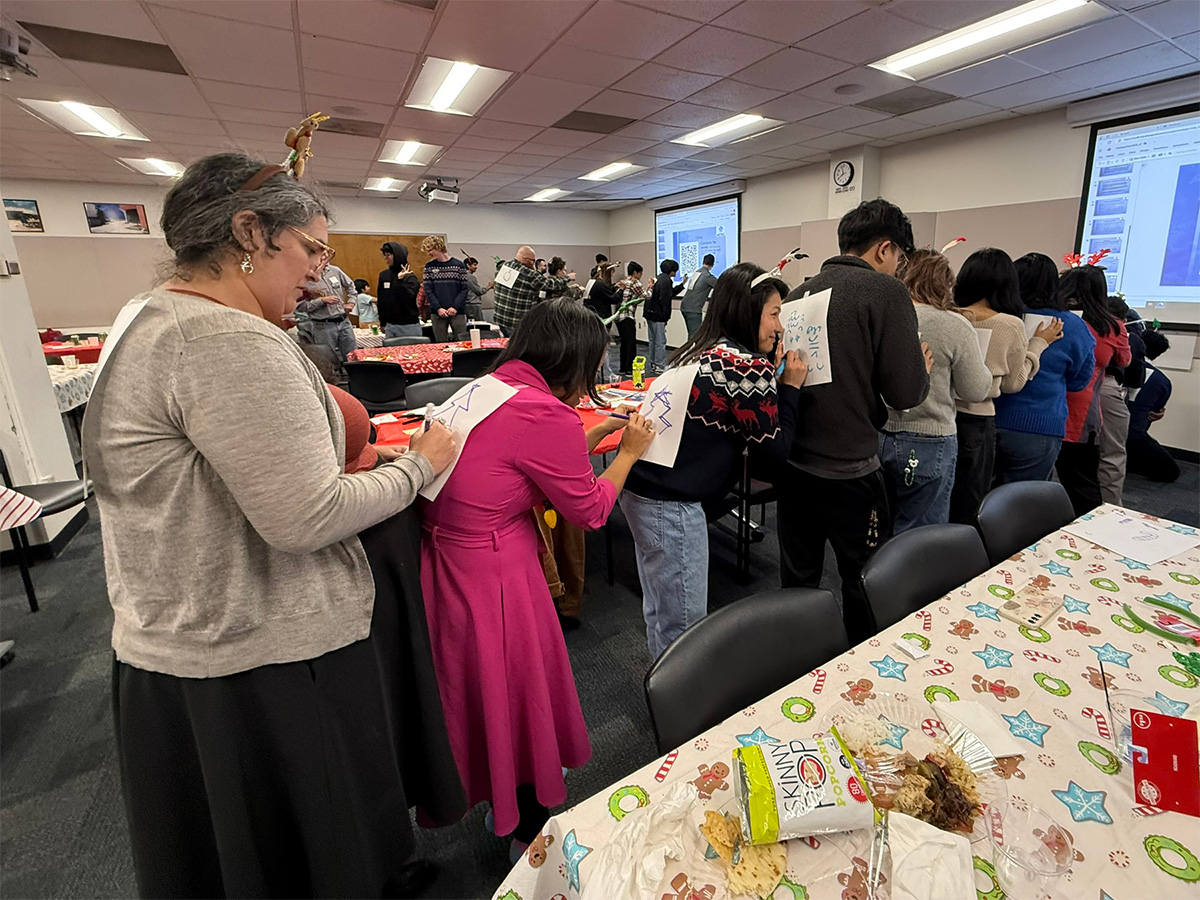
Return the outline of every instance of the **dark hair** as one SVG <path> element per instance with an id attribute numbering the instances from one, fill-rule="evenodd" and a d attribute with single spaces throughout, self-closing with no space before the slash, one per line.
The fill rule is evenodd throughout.
<path id="1" fill-rule="evenodd" d="M 1026 310 L 1041 309 L 1045 308 L 1062 310 L 1066 308 L 1058 291 L 1059 276 L 1057 267 L 1052 259 L 1043 253 L 1031 252 L 1014 261 L 1014 265 L 1017 272 L 1019 290 L 1022 302 Z"/>
<path id="2" fill-rule="evenodd" d="M 354 284 L 357 291 L 362 292 L 367 290 L 369 283 L 366 279 L 359 278 L 354 280 Z"/>
<path id="3" fill-rule="evenodd" d="M 627 275 L 631 276 L 635 273 L 641 273 L 644 271 L 642 266 L 638 263 L 634 261 L 630 261 L 627 266 Z"/>
<path id="4" fill-rule="evenodd" d="M 1154 360 L 1170 347 L 1170 343 L 1168 338 L 1156 329 L 1150 328 L 1146 328 L 1142 335 L 1142 339 L 1145 345 L 1145 351 L 1147 359 Z"/>
<path id="5" fill-rule="evenodd" d="M 679 263 L 672 259 L 665 259 L 660 265 L 660 270 L 661 274 L 673 275 L 679 271 Z"/>
<path id="6" fill-rule="evenodd" d="M 712 253 L 704 255 L 702 262 L 702 266 L 703 265 L 711 266 L 715 264 L 715 257 Z"/>
<path id="7" fill-rule="evenodd" d="M 478 260 L 471 256 L 466 256 L 463 261 L 465 266 L 466 265 L 478 264 Z"/>
<path id="8" fill-rule="evenodd" d="M 723 339 L 727 339 L 754 353 L 759 353 L 758 338 L 763 308 L 771 290 L 777 291 L 782 299 L 789 293 L 789 286 L 778 278 L 768 278 L 751 287 L 753 280 L 767 271 L 754 263 L 738 263 L 725 270 L 717 281 L 703 321 L 696 334 L 671 355 L 669 365 L 692 363 Z"/>
<path id="9" fill-rule="evenodd" d="M 534 263 L 535 267 L 535 268 L 541 264 L 542 263 L 547 261 L 543 258 L 537 258 Z"/>
<path id="10" fill-rule="evenodd" d="M 862 255 L 879 242 L 887 240 L 897 245 L 906 255 L 914 252 L 914 241 L 911 222 L 898 206 L 878 197 L 874 200 L 864 201 L 844 215 L 838 225 L 838 237 L 839 251 L 843 254 Z"/>
<path id="11" fill-rule="evenodd" d="M 603 253 L 597 253 L 595 256 L 595 261 L 597 265 L 601 263 L 608 262 L 609 258 Z"/>
<path id="12" fill-rule="evenodd" d="M 957 275 L 954 290 L 954 300 L 957 307 L 964 308 L 984 299 L 995 312 L 1008 314 L 1021 318 L 1025 310 L 1021 300 L 1016 270 L 1012 260 L 1004 250 L 989 247 L 975 251 L 964 261 Z"/>
<path id="13" fill-rule="evenodd" d="M 1124 321 L 1130 312 L 1129 308 L 1121 296 L 1109 294 L 1106 299 L 1106 307 L 1110 313 L 1116 318 Z"/>
<path id="14" fill-rule="evenodd" d="M 608 333 L 600 318 L 586 306 L 563 298 L 538 303 L 522 318 L 495 364 L 494 370 L 509 360 L 522 360 L 539 372 L 551 388 L 565 388 L 571 397 L 586 394 L 599 403 L 595 386 L 597 375 L 608 347 Z"/>
<path id="15" fill-rule="evenodd" d="M 222 257 L 242 253 L 242 245 L 233 232 L 232 219 L 241 210 L 250 210 L 256 215 L 265 236 L 267 251 L 279 251 L 274 238 L 287 226 L 302 228 L 318 215 L 331 216 L 327 204 L 306 185 L 282 172 L 267 178 L 256 190 L 242 191 L 242 187 L 268 163 L 245 154 L 233 152 L 207 156 L 189 165 L 165 197 L 160 223 L 167 244 L 174 251 L 173 274 L 186 281 L 192 269 L 206 265 L 214 276 L 220 276 Z"/>
<path id="16" fill-rule="evenodd" d="M 551 275 L 559 271 L 564 271 L 567 265 L 566 261 L 561 257 L 555 256 L 550 259 L 548 265 L 548 270 Z"/>
<path id="17" fill-rule="evenodd" d="M 1059 281 L 1059 292 L 1070 309 L 1079 309 L 1082 313 L 1082 318 L 1098 335 L 1106 336 L 1114 332 L 1119 332 L 1119 327 L 1107 307 L 1107 281 L 1103 269 L 1090 264 L 1066 269 L 1061 275 Z"/>

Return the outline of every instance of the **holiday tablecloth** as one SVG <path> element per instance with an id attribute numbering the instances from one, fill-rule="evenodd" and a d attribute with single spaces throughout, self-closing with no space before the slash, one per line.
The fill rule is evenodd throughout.
<path id="1" fill-rule="evenodd" d="M 85 363 L 74 367 L 62 365 L 51 365 L 47 366 L 55 395 L 59 412 L 65 413 L 86 402 L 95 379 L 96 363 Z"/>
<path id="2" fill-rule="evenodd" d="M 407 345 L 354 350 L 348 357 L 351 361 L 374 360 L 383 360 L 396 362 L 401 364 L 406 374 L 447 374 L 452 370 L 452 353 L 465 349 L 471 349 L 471 342 L 452 342 L 448 343 Z M 485 339 L 481 342 L 482 348 L 504 348 L 507 344 L 507 339 L 503 338 Z"/>
<path id="3" fill-rule="evenodd" d="M 900 704 L 973 699 L 1000 713 L 1024 754 L 997 763 L 1011 803 L 1041 806 L 1071 834 L 1075 850 L 1072 870 L 1057 882 L 1054 898 L 1100 900 L 1200 897 L 1200 820 L 1139 805 L 1134 799 L 1131 772 L 1115 755 L 1103 686 L 1139 691 L 1146 705 L 1177 716 L 1200 703 L 1200 678 L 1180 664 L 1192 647 L 1156 638 L 1126 617 L 1121 603 L 1152 596 L 1186 608 L 1200 604 L 1200 548 L 1194 547 L 1170 560 L 1149 566 L 1059 530 L 908 618 L 549 821 L 531 853 L 520 860 L 495 893 L 496 900 L 576 900 L 589 877 L 589 863 L 630 809 L 649 804 L 680 780 L 695 782 L 705 805 L 726 809 L 733 790 L 727 777 L 731 748 L 820 732 L 835 706 L 864 692 L 889 692 Z M 870 831 L 789 841 L 787 872 L 771 900 L 864 900 Z M 1046 579 L 1065 604 L 1044 628 L 1020 627 L 997 614 L 1002 601 L 1035 578 Z M 712 896 L 688 869 L 702 869 L 701 861 L 669 861 L 653 900 Z M 972 845 L 979 900 L 1000 900 L 987 840 Z M 929 657 L 913 661 L 892 644 L 906 635 L 928 645 Z M 708 678 L 721 680 L 725 664 L 714 658 Z M 1191 536 L 1196 530 L 1162 520 L 1160 525 Z M 1093 515 L 1119 514 L 1107 505 Z"/>
<path id="4" fill-rule="evenodd" d="M 354 331 L 357 349 L 362 349 L 377 348 L 381 347 L 384 336 L 381 331 L 377 333 L 368 328 L 355 328 Z"/>

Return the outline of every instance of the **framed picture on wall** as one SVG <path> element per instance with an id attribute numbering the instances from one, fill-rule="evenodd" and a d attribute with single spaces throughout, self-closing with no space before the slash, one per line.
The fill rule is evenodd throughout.
<path id="1" fill-rule="evenodd" d="M 149 234 L 149 226 L 144 206 L 140 204 L 108 203 L 85 202 L 83 205 L 89 229 L 92 234 Z"/>
<path id="2" fill-rule="evenodd" d="M 44 229 L 37 201 L 20 199 L 10 199 L 4 198 L 3 204 L 10 231 L 17 233 L 42 233 Z"/>

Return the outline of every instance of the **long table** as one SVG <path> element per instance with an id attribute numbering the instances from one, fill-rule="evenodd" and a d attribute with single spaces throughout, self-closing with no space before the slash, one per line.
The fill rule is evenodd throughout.
<path id="1" fill-rule="evenodd" d="M 472 348 L 468 341 L 430 344 L 419 344 L 358 349 L 348 354 L 348 359 L 352 361 L 377 360 L 395 362 L 402 366 L 406 374 L 450 374 L 452 367 L 453 353 Z M 481 343 L 482 348 L 504 348 L 507 344 L 507 339 L 503 338 L 485 339 Z"/>
<path id="2" fill-rule="evenodd" d="M 1101 670 L 1111 687 L 1138 690 L 1163 711 L 1177 714 L 1200 703 L 1200 682 L 1175 656 L 1197 648 L 1155 638 L 1124 617 L 1121 605 L 1133 597 L 1158 596 L 1180 604 L 1200 606 L 1200 548 L 1195 547 L 1175 559 L 1147 566 L 1059 530 L 918 612 L 559 815 L 547 822 L 544 863 L 522 858 L 495 892 L 495 900 L 573 900 L 585 889 L 597 852 L 611 841 L 619 822 L 632 808 L 652 804 L 680 781 L 700 782 L 712 795 L 697 810 L 694 825 L 703 820 L 703 807 L 727 808 L 732 789 L 727 779 L 711 777 L 718 764 L 728 765 L 733 747 L 826 731 L 825 718 L 855 692 L 890 692 L 899 703 L 923 704 L 933 700 L 977 700 L 1001 714 L 1025 755 L 1000 760 L 996 768 L 1007 787 L 1009 802 L 1040 806 L 1071 834 L 1075 852 L 1072 870 L 1058 882 L 1054 896 L 1063 900 L 1149 900 L 1200 896 L 1200 822 L 1176 812 L 1154 812 L 1134 799 L 1131 773 L 1114 755 Z M 870 833 L 863 842 L 837 836 L 788 843 L 788 867 L 773 900 L 840 900 L 863 896 Z M 1066 603 L 1046 628 L 1020 628 L 996 614 L 1006 595 L 1037 576 L 1045 576 Z M 1000 900 L 987 840 L 971 845 L 980 900 Z M 669 860 L 653 899 L 678 896 L 671 880 L 699 867 L 701 860 Z M 912 661 L 892 645 L 906 633 L 929 641 L 929 657 Z M 710 678 L 728 677 L 722 660 L 713 659 Z M 1162 524 L 1195 536 L 1196 530 L 1162 520 Z"/>
<path id="3" fill-rule="evenodd" d="M 79 363 L 97 363 L 103 347 L 103 344 L 93 344 L 83 343 L 76 345 L 69 342 L 44 342 L 41 346 L 43 355 L 61 357 L 74 355 Z"/>

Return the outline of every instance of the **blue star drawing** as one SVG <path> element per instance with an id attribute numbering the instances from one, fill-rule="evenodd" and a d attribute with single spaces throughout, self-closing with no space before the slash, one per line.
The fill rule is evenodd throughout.
<path id="1" fill-rule="evenodd" d="M 989 643 L 985 647 L 983 651 L 973 651 L 973 654 L 980 658 L 984 663 L 987 669 L 998 667 L 1011 667 L 1011 652 L 995 647 Z"/>
<path id="2" fill-rule="evenodd" d="M 894 678 L 902 681 L 906 681 L 905 671 L 907 664 L 893 659 L 890 655 L 886 655 L 883 659 L 876 661 L 871 661 L 871 665 L 875 667 L 880 677 L 885 678 Z"/>
<path id="3" fill-rule="evenodd" d="M 1072 613 L 1080 613 L 1090 615 L 1090 604 L 1070 596 L 1064 596 L 1064 611 Z"/>
<path id="4" fill-rule="evenodd" d="M 1166 715 L 1179 717 L 1189 708 L 1189 704 L 1181 701 L 1177 701 L 1167 697 L 1157 690 L 1153 697 L 1145 697 L 1143 698 L 1146 703 L 1153 706 Z"/>
<path id="5" fill-rule="evenodd" d="M 1051 726 L 1036 722 L 1026 710 L 1022 710 L 1018 716 L 1002 715 L 1008 723 L 1010 731 L 1015 737 L 1019 737 L 1029 741 L 1040 747 L 1043 746 L 1043 736 L 1049 730 Z"/>
<path id="6" fill-rule="evenodd" d="M 1176 595 L 1172 592 L 1168 592 L 1160 595 L 1154 595 L 1156 599 L 1173 605 L 1181 609 L 1190 611 L 1192 605 L 1192 601 L 1181 598 Z"/>
<path id="7" fill-rule="evenodd" d="M 1052 792 L 1069 810 L 1073 820 L 1077 822 L 1094 821 L 1110 826 L 1114 822 L 1105 808 L 1106 791 L 1091 792 L 1085 790 L 1072 780 L 1066 790 L 1053 790 Z"/>
<path id="8" fill-rule="evenodd" d="M 1100 661 L 1106 663 L 1116 664 L 1129 669 L 1128 661 L 1132 654 L 1128 652 L 1121 651 L 1114 647 L 1110 641 L 1101 646 L 1089 645 L 1092 650 L 1096 653 Z"/>
<path id="9" fill-rule="evenodd" d="M 1046 569 L 1053 575 L 1064 575 L 1069 577 L 1071 573 L 1069 568 L 1053 560 L 1039 567 Z"/>
<path id="10" fill-rule="evenodd" d="M 885 716 L 880 716 L 879 719 L 889 731 L 889 736 L 878 743 L 880 743 L 892 746 L 898 750 L 903 750 L 902 742 L 904 737 L 909 731 L 909 729 L 891 722 Z"/>
<path id="11" fill-rule="evenodd" d="M 758 727 L 752 733 L 736 735 L 736 738 L 741 746 L 747 747 L 757 745 L 780 743 L 778 739 L 766 733 L 762 727 Z"/>
<path id="12" fill-rule="evenodd" d="M 1197 530 L 1191 527 L 1178 524 L 1173 524 L 1167 527 L 1167 530 L 1184 535 L 1193 536 L 1198 534 Z"/>
<path id="13" fill-rule="evenodd" d="M 970 611 L 978 618 L 987 618 L 999 621 L 996 608 L 980 601 L 972 605 L 965 607 Z"/>
<path id="14" fill-rule="evenodd" d="M 578 842 L 573 828 L 563 839 L 562 851 L 565 859 L 569 886 L 576 891 L 580 891 L 579 866 L 582 861 L 592 850 Z"/>
<path id="15" fill-rule="evenodd" d="M 666 417 L 671 409 L 670 397 L 672 392 L 665 388 L 654 394 L 650 404 L 650 410 L 653 416 L 654 405 L 662 403 L 663 409 L 662 414 L 657 416 L 658 420 L 662 424 L 664 428 L 670 428 L 671 424 Z"/>
<path id="16" fill-rule="evenodd" d="M 1126 557 L 1122 557 L 1116 561 L 1124 565 L 1130 570 L 1149 570 L 1149 566 L 1143 562 Z"/>
<path id="17" fill-rule="evenodd" d="M 1040 544 L 1040 541 L 1034 543 L 1030 545 L 1026 548 L 1026 552 L 1035 552 Z"/>

